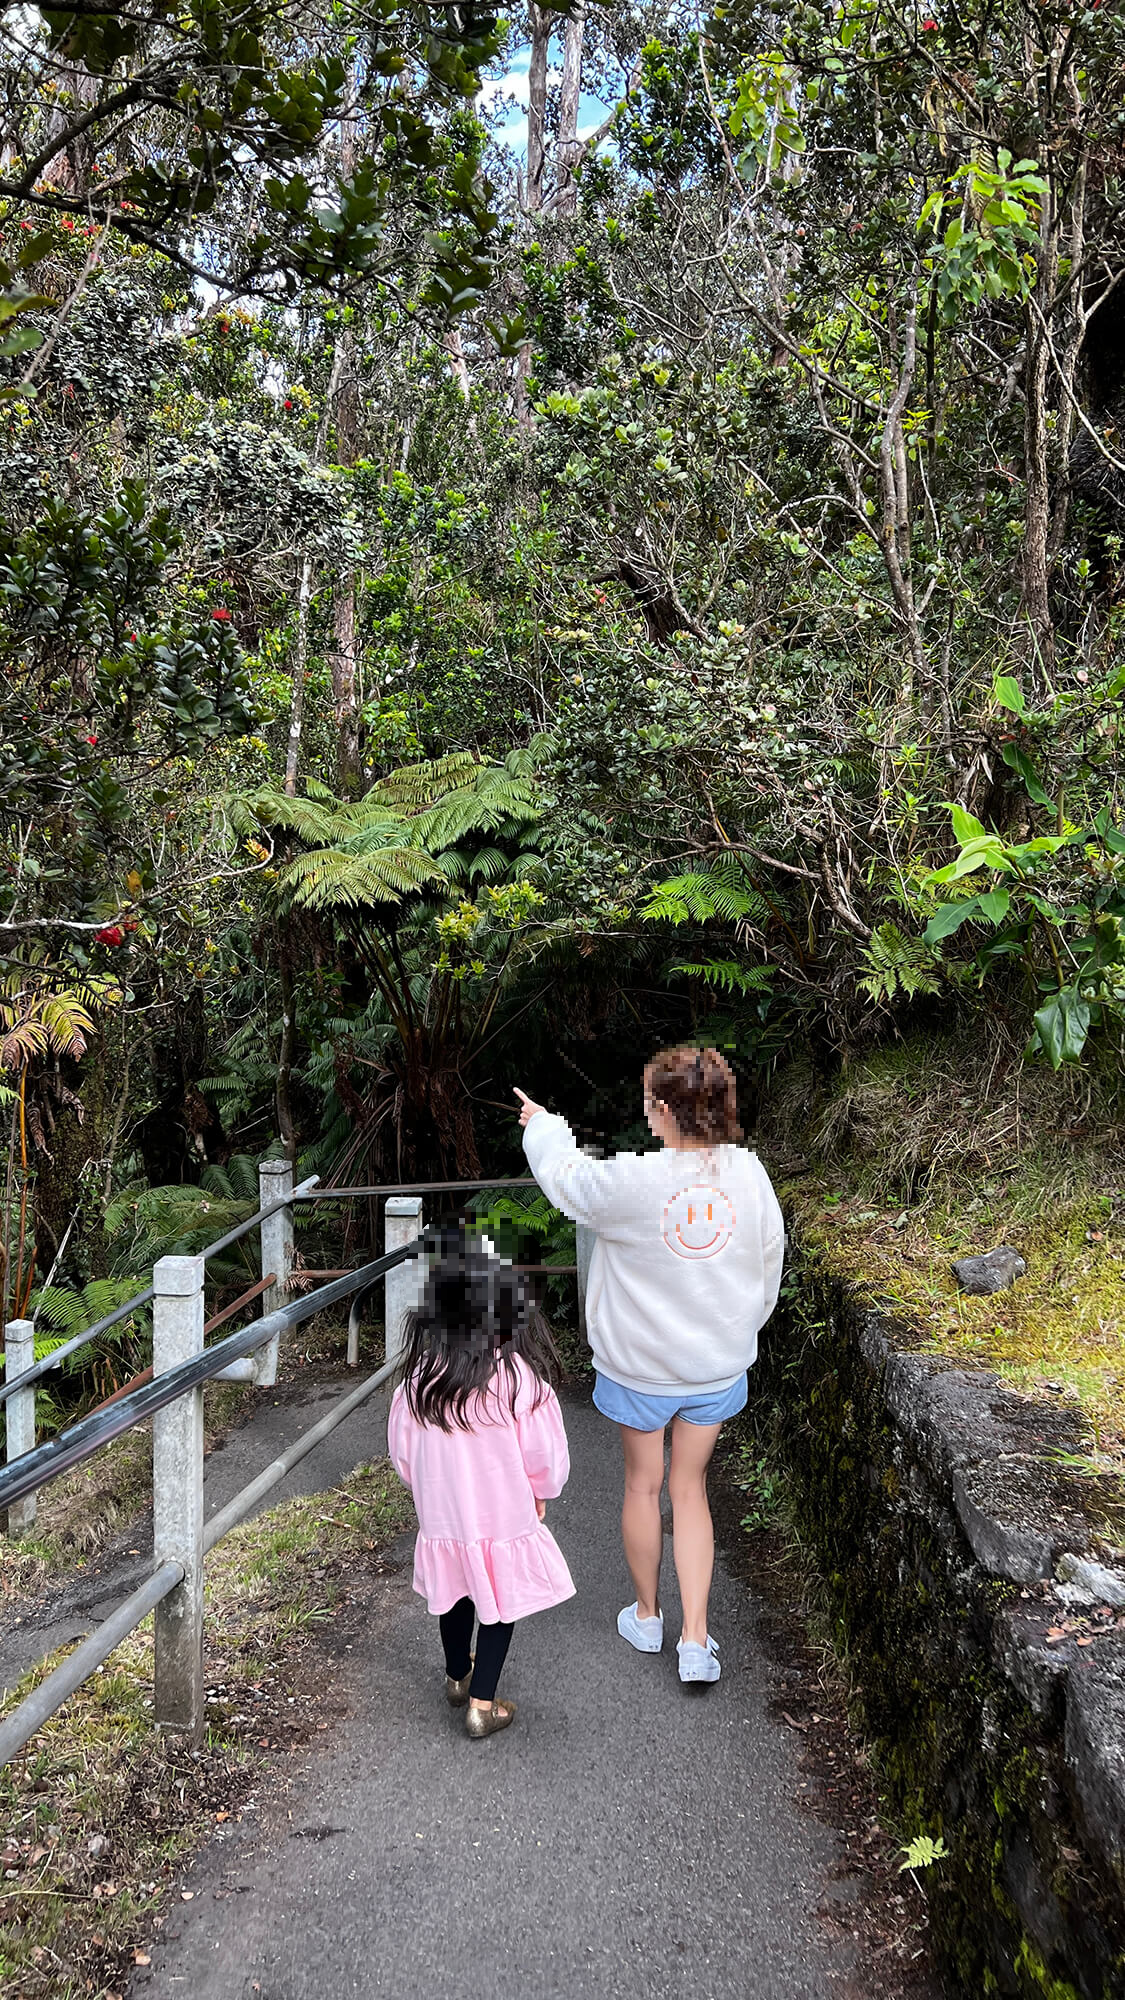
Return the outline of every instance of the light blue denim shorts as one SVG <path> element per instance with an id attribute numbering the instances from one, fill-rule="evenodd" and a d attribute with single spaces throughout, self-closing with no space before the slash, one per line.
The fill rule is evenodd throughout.
<path id="1" fill-rule="evenodd" d="M 595 1407 L 611 1421 L 642 1432 L 661 1430 L 678 1416 L 690 1423 L 704 1427 L 721 1423 L 736 1415 L 745 1407 L 748 1397 L 748 1378 L 744 1372 L 731 1387 L 719 1391 L 678 1395 L 653 1395 L 630 1389 L 597 1372 L 593 1397 Z"/>

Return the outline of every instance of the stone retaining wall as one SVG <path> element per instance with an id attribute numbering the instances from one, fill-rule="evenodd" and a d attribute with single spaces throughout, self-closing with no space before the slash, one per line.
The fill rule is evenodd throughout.
<path id="1" fill-rule="evenodd" d="M 909 1330 L 817 1270 L 796 1268 L 764 1340 L 751 1403 L 758 1426 L 772 1429 L 790 1471 L 798 1517 L 827 1583 L 839 1647 L 851 1664 L 892 1806 L 909 1833 L 942 1834 L 951 1857 L 928 1870 L 934 1928 L 948 1993 L 957 2000 L 997 1995 L 1039 2000 L 1125 2000 L 1125 1628 L 1103 1600 L 1125 1592 L 1125 1550 L 1116 1576 L 1114 1544 L 1124 1539 L 1120 1484 L 1065 1468 L 1060 1454 L 1089 1455 L 1075 1408 L 1021 1397 L 984 1372 L 969 1373 L 910 1349 Z"/>

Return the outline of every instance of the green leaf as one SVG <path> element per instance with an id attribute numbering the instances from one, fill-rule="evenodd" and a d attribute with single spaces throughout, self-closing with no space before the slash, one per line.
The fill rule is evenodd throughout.
<path id="1" fill-rule="evenodd" d="M 1062 988 L 1034 1016 L 1035 1034 L 1039 1048 L 1056 1072 L 1064 1062 L 1079 1061 L 1087 1039 L 1091 1015 L 1090 1005 L 1075 988 Z"/>
<path id="2" fill-rule="evenodd" d="M 1125 856 L 1125 836 L 1113 825 L 1110 806 L 1107 804 L 1097 816 L 1094 822 L 1095 828 L 1105 847 L 1112 853 Z"/>
<path id="3" fill-rule="evenodd" d="M 1010 893 L 1007 888 L 999 887 L 984 893 L 978 899 L 982 916 L 994 924 L 1000 924 L 1007 915 L 1010 907 Z"/>
<path id="4" fill-rule="evenodd" d="M 1026 714 L 1024 696 L 1018 683 L 1013 677 L 1002 675 L 996 678 L 993 689 L 993 699 L 999 705 L 1007 709 L 1022 720 Z"/>
<path id="5" fill-rule="evenodd" d="M 947 807 L 951 814 L 952 826 L 955 837 L 962 846 L 971 840 L 980 838 L 986 834 L 986 830 L 981 822 L 956 802 L 948 802 Z"/>
<path id="6" fill-rule="evenodd" d="M 1045 789 L 1033 763 L 1024 751 L 1012 742 L 1001 745 L 1001 753 L 1004 763 L 1021 777 L 1031 799 L 1042 806 L 1053 807 L 1054 802 Z"/>
<path id="7" fill-rule="evenodd" d="M 924 934 L 925 942 L 931 945 L 956 932 L 965 922 L 981 915 L 982 900 L 980 896 L 943 904 L 927 924 Z"/>

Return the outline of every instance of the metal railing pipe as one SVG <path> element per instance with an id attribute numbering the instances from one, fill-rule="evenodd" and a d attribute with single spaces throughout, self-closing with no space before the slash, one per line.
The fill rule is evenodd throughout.
<path id="1" fill-rule="evenodd" d="M 355 1197 L 393 1196 L 439 1192 L 466 1192 L 483 1189 L 537 1186 L 533 1176 L 503 1178 L 491 1177 L 474 1180 L 449 1181 L 371 1186 L 317 1188 L 312 1192 L 294 1191 L 294 1200 L 312 1201 L 349 1199 Z"/>
<path id="2" fill-rule="evenodd" d="M 179 1563 L 169 1561 L 161 1565 L 143 1584 L 131 1593 L 74 1651 L 0 1722 L 0 1767 L 22 1751 L 29 1739 L 150 1612 L 183 1582 L 183 1569 Z"/>
<path id="3" fill-rule="evenodd" d="M 29 1388 L 55 1369 L 72 1353 L 152 1301 L 154 1294 L 151 1285 L 89 1328 L 62 1344 L 16 1380 L 0 1385 L 0 1404 L 4 1403 L 16 1390 Z"/>
<path id="4" fill-rule="evenodd" d="M 422 1238 L 375 1260 L 353 1273 L 304 1296 L 215 1343 L 194 1360 L 183 1363 L 41 1445 L 0 1472 L 0 1510 L 85 1460 L 112 1438 L 148 1418 L 179 1395 L 217 1376 L 229 1362 L 252 1352 L 273 1335 L 304 1323 L 322 1310 L 373 1284 L 396 1264 L 425 1251 Z"/>
<path id="5" fill-rule="evenodd" d="M 70 1355 L 152 1301 L 154 1295 L 153 1288 L 149 1286 L 89 1328 L 66 1341 L 14 1382 L 0 1384 L 0 1406 L 16 1391 L 29 1388 L 49 1374 Z M 292 1197 L 266 1207 L 207 1246 L 200 1253 L 206 1261 L 247 1234 L 264 1220 L 289 1204 L 289 1199 L 308 1199 L 320 1176 L 312 1175 L 293 1191 Z"/>

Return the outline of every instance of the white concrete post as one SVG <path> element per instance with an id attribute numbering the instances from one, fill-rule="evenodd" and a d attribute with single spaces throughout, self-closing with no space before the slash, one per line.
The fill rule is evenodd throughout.
<path id="1" fill-rule="evenodd" d="M 596 1238 L 594 1229 L 586 1225 L 576 1223 L 576 1253 L 579 1329 L 583 1339 L 587 1339 L 586 1302 L 590 1263 Z"/>
<path id="2" fill-rule="evenodd" d="M 288 1286 L 293 1266 L 294 1238 L 293 1208 L 289 1206 L 264 1219 L 260 1226 L 262 1278 L 273 1272 L 276 1281 L 262 1294 L 262 1315 L 266 1316 L 288 1302 Z M 286 1160 L 273 1160 L 259 1163 L 260 1207 L 265 1208 L 292 1195 L 294 1183 L 291 1163 Z M 280 1336 L 275 1336 L 258 1351 L 256 1357 L 255 1380 L 260 1387 L 273 1387 L 277 1376 Z"/>
<path id="3" fill-rule="evenodd" d="M 404 1318 L 418 1303 L 418 1260 L 412 1259 L 394 1267 L 385 1274 L 385 1360 L 389 1362 L 399 1357 L 404 1345 Z M 388 1253 L 409 1243 L 423 1232 L 423 1204 L 420 1196 L 391 1196 L 386 1199 L 384 1248 Z"/>
<path id="4" fill-rule="evenodd" d="M 10 1463 L 35 1448 L 35 1391 L 33 1387 L 9 1396 L 5 1406 L 6 1438 L 6 1462 Z M 31 1320 L 13 1320 L 5 1326 L 5 1383 L 9 1384 L 31 1368 L 34 1362 L 34 1326 Z M 30 1533 L 35 1525 L 37 1496 L 33 1492 L 7 1509 L 7 1532 L 12 1539 Z"/>
<path id="5" fill-rule="evenodd" d="M 194 1744 L 201 1740 L 203 1728 L 203 1390 L 201 1385 L 155 1413 L 153 1420 L 153 1537 L 155 1565 L 174 1559 L 184 1567 L 184 1581 L 156 1607 L 154 1646 L 155 1721 L 159 1727 L 185 1732 Z M 165 1256 L 154 1265 L 153 1362 L 155 1377 L 204 1350 L 204 1259 L 198 1256 Z"/>

